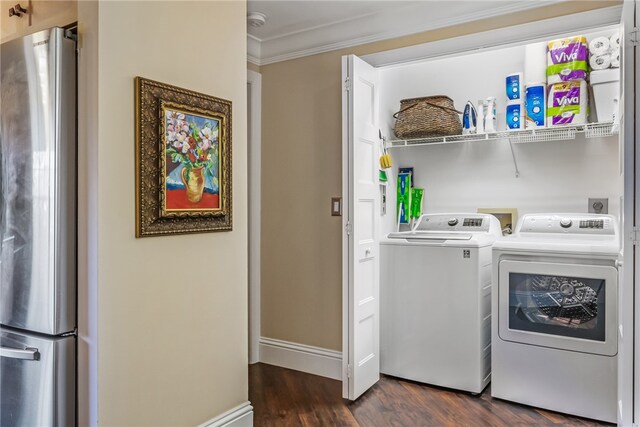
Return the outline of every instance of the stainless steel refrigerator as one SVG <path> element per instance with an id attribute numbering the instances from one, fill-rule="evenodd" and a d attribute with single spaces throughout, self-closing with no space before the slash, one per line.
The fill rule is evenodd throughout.
<path id="1" fill-rule="evenodd" d="M 76 424 L 76 327 L 77 323 L 76 214 L 76 44 L 67 30 L 54 28 L 0 45 L 0 240 L 0 426 L 72 426 Z"/>

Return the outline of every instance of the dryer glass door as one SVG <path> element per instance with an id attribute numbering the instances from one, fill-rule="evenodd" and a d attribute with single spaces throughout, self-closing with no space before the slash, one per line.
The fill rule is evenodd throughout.
<path id="1" fill-rule="evenodd" d="M 596 354 L 614 355 L 617 351 L 616 329 L 617 275 L 613 267 L 601 266 L 510 261 L 500 261 L 499 296 L 500 305 L 499 320 L 500 328 L 499 335 L 504 340 Z"/>

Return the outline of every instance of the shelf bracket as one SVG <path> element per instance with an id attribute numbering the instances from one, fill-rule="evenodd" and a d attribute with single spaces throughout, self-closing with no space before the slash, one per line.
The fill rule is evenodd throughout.
<path id="1" fill-rule="evenodd" d="M 515 153 L 513 147 L 513 143 L 509 140 L 510 147 L 514 165 L 515 171 L 515 176 L 517 179 L 520 175 L 520 174 L 517 163 Z"/>
<path id="2" fill-rule="evenodd" d="M 630 33 L 629 32 L 629 36 L 628 41 L 631 46 L 640 46 L 640 27 L 634 27 Z"/>

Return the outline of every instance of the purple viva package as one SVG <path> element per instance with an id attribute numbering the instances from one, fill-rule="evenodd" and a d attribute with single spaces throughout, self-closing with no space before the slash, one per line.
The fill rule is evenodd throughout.
<path id="1" fill-rule="evenodd" d="M 547 83 L 552 84 L 567 81 L 587 78 L 588 68 L 588 45 L 586 37 L 582 36 L 576 36 L 554 40 L 548 42 L 547 61 Z"/>
<path id="2" fill-rule="evenodd" d="M 574 125 L 587 123 L 588 97 L 587 84 L 585 80 L 574 80 L 572 81 L 553 84 L 549 86 L 549 92 L 547 98 L 547 122 L 548 126 Z"/>

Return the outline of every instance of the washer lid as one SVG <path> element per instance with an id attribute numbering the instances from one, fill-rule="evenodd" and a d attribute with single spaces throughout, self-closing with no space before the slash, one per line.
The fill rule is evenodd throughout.
<path id="1" fill-rule="evenodd" d="M 499 221 L 493 215 L 487 214 L 463 213 L 456 213 L 452 214 L 423 214 L 411 231 L 393 232 L 387 235 L 387 242 L 398 242 L 422 244 L 447 245 L 460 246 L 460 245 L 477 247 L 490 245 L 502 235 Z"/>
<path id="2" fill-rule="evenodd" d="M 496 240 L 492 235 L 488 234 L 466 235 L 454 235 L 442 233 L 433 233 L 427 236 L 415 234 L 396 236 L 385 238 L 380 241 L 380 245 L 401 246 L 414 246 L 447 247 L 474 248 L 486 247 L 493 245 Z"/>
<path id="3" fill-rule="evenodd" d="M 410 231 L 406 232 L 400 232 L 390 233 L 387 238 L 394 239 L 419 240 L 426 240 L 469 240 L 472 238 L 472 234 L 454 233 L 426 232 L 417 231 Z"/>

